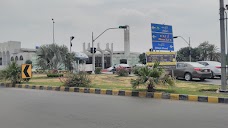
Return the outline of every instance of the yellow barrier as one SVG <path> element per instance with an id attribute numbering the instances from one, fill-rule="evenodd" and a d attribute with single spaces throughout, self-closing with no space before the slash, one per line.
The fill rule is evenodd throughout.
<path id="1" fill-rule="evenodd" d="M 154 96 L 154 98 L 161 99 L 162 97 L 162 93 L 156 93 L 155 91 Z"/>
<path id="2" fill-rule="evenodd" d="M 208 102 L 211 103 L 218 103 L 219 102 L 218 97 L 216 97 L 208 96 Z"/>
<path id="3" fill-rule="evenodd" d="M 177 100 L 179 100 L 179 94 L 170 94 L 170 99 Z"/>
<path id="4" fill-rule="evenodd" d="M 191 101 L 198 101 L 198 96 L 194 95 L 188 95 L 188 100 Z"/>
<path id="5" fill-rule="evenodd" d="M 139 92 L 139 97 L 146 97 L 146 92 Z"/>

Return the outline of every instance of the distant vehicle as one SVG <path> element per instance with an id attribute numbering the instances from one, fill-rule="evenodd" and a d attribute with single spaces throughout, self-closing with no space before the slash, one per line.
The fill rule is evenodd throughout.
<path id="1" fill-rule="evenodd" d="M 134 67 L 145 67 L 147 65 L 143 64 L 135 64 Z"/>
<path id="2" fill-rule="evenodd" d="M 218 77 L 222 78 L 221 77 L 221 63 L 220 62 L 212 61 L 199 61 L 197 62 L 205 66 L 211 70 L 212 74 L 211 78 Z"/>
<path id="3" fill-rule="evenodd" d="M 76 70 L 77 68 L 77 72 L 83 72 L 92 73 L 92 68 L 93 70 L 92 64 L 79 64 L 78 66 L 77 64 Z"/>
<path id="4" fill-rule="evenodd" d="M 129 74 L 131 74 L 131 67 L 127 64 L 116 64 L 118 65 L 114 65 L 111 71 L 112 71 L 114 75 L 115 73 L 117 68 L 123 67 L 124 68 L 128 70 Z"/>
<path id="5" fill-rule="evenodd" d="M 196 62 L 177 62 L 176 69 L 174 71 L 174 76 L 178 78 L 183 78 L 187 81 L 191 81 L 193 77 L 194 78 L 198 78 L 203 81 L 204 80 L 211 77 L 212 73 L 211 75 L 211 70 L 203 65 Z"/>

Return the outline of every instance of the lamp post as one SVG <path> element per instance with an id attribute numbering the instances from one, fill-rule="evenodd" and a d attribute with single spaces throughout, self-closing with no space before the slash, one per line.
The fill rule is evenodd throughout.
<path id="1" fill-rule="evenodd" d="M 92 74 L 95 74 L 95 59 L 94 46 L 94 42 L 102 35 L 107 31 L 113 29 L 125 29 L 128 27 L 126 26 L 118 26 L 120 27 L 113 28 L 109 28 L 105 30 L 95 38 L 94 39 L 93 31 L 92 34 Z"/>
<path id="2" fill-rule="evenodd" d="M 54 23 L 55 23 L 54 19 L 52 19 L 53 23 L 53 45 L 55 43 L 54 34 Z"/>
<path id="3" fill-rule="evenodd" d="M 172 38 L 178 38 L 178 37 L 182 38 L 185 42 L 186 43 L 188 44 L 189 50 L 189 60 L 191 63 L 191 49 L 190 38 L 189 36 L 189 41 L 188 41 L 184 38 L 181 36 L 175 36 Z"/>
<path id="4" fill-rule="evenodd" d="M 74 36 L 71 36 L 70 39 L 70 54 L 71 52 L 72 42 L 71 42 L 74 38 Z"/>

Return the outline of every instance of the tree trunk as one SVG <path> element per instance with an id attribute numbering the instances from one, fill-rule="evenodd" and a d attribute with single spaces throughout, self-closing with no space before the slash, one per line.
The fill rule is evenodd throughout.
<path id="1" fill-rule="evenodd" d="M 150 84 L 148 84 L 147 89 L 148 92 L 155 92 L 154 86 Z"/>

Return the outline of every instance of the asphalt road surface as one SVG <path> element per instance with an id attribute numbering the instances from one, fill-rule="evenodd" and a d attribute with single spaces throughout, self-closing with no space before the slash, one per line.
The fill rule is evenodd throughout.
<path id="1" fill-rule="evenodd" d="M 161 100 L 141 98 L 130 97 L 112 96 L 92 94 L 75 93 L 63 92 L 20 89 L 12 88 L 0 88 L 0 127 L 3 128 L 228 128 L 228 105 L 224 104 L 215 104 L 191 102 L 181 101 Z"/>
<path id="2" fill-rule="evenodd" d="M 200 79 L 194 79 L 191 81 L 189 82 L 194 82 L 198 83 L 207 84 L 217 85 L 221 85 L 221 79 L 219 78 L 215 78 L 213 79 L 206 79 L 203 81 L 198 80 Z M 178 79 L 185 82 L 187 82 L 183 79 Z"/>

